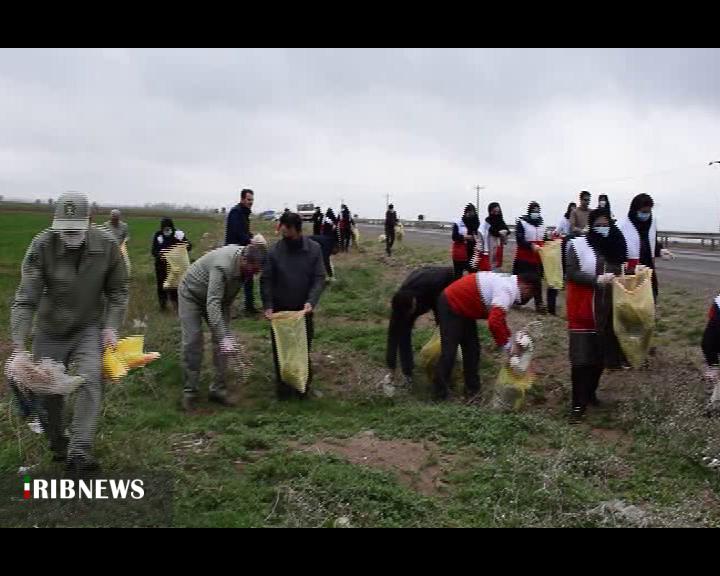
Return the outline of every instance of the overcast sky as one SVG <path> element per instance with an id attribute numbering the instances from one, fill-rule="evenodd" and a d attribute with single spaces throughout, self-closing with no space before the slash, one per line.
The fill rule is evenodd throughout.
<path id="1" fill-rule="evenodd" d="M 654 196 L 661 229 L 717 230 L 720 223 L 720 166 L 707 166 L 710 160 L 720 160 L 720 50 L 494 50 L 124 50 L 0 50 L 0 195 L 46 199 L 72 188 L 103 204 L 139 204 L 164 201 L 209 206 L 234 205 L 243 186 L 256 190 L 256 209 L 277 209 L 305 201 L 338 206 L 342 198 L 359 216 L 381 216 L 388 192 L 402 218 L 454 219 L 475 196 L 474 185 L 483 184 L 482 213 L 490 200 L 501 201 L 508 222 L 524 212 L 530 199 L 540 201 L 548 223 L 554 224 L 581 189 L 609 194 L 616 216 L 626 212 L 631 196 L 644 191 Z"/>

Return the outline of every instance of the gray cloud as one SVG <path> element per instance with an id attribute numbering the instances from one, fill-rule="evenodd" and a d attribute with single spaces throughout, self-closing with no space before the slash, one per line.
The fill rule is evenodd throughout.
<path id="1" fill-rule="evenodd" d="M 0 194 L 46 198 L 69 188 L 83 190 L 102 203 L 141 203 L 149 200 L 230 206 L 243 186 L 256 188 L 258 208 L 277 208 L 307 199 L 337 205 L 342 197 L 359 214 L 379 216 L 389 191 L 402 215 L 453 218 L 473 196 L 473 184 L 488 185 L 482 201 L 500 200 L 509 215 L 517 216 L 531 198 L 541 201 L 548 219 L 554 221 L 582 187 L 611 194 L 616 211 L 622 212 L 635 192 L 646 191 L 656 196 L 660 218 L 667 226 L 718 228 L 720 175 L 705 164 L 720 155 L 720 50 L 507 50 L 208 50 L 0 50 Z M 679 200 L 694 211 L 674 209 Z"/>

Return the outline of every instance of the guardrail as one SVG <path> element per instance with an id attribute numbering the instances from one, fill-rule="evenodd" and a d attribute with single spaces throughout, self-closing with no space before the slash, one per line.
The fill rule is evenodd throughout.
<path id="1" fill-rule="evenodd" d="M 671 240 L 681 241 L 688 240 L 699 241 L 702 247 L 709 245 L 711 250 L 715 250 L 720 244 L 720 233 L 695 232 L 679 231 L 658 231 L 658 236 L 665 244 L 669 244 Z M 434 221 L 414 221 L 400 220 L 405 228 L 414 229 L 435 229 L 439 230 L 452 228 L 452 222 Z M 384 225 L 384 219 L 357 219 L 358 223 L 377 225 Z M 515 227 L 512 223 L 507 226 L 513 233 Z M 547 227 L 551 230 L 555 227 Z"/>

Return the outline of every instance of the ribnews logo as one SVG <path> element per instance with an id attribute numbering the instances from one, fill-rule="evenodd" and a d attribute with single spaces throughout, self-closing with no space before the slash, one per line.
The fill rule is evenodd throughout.
<path id="1" fill-rule="evenodd" d="M 28 474 L 23 477 L 23 500 L 142 500 L 145 496 L 145 490 L 144 481 L 140 479 L 102 479 L 98 478 L 88 479 L 63 478 L 57 479 L 32 479 Z"/>

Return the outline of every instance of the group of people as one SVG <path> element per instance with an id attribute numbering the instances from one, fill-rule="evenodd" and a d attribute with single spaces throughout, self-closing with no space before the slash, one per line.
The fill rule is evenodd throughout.
<path id="1" fill-rule="evenodd" d="M 576 206 L 570 205 L 559 226 L 551 233 L 546 230 L 538 202 L 529 203 L 527 214 L 517 220 L 515 234 L 517 246 L 511 275 L 501 273 L 503 249 L 510 234 L 498 203 L 489 204 L 487 217 L 481 222 L 471 204 L 453 227 L 453 267 L 424 267 L 412 272 L 392 297 L 387 346 L 387 368 L 395 373 L 398 353 L 405 385 L 412 385 L 414 366 L 412 340 L 413 325 L 420 316 L 432 310 L 441 334 L 441 351 L 433 379 L 433 397 L 446 400 L 458 348 L 462 351 L 466 395 L 471 398 L 480 391 L 478 320 L 486 320 L 496 346 L 511 356 L 515 347 L 507 319 L 509 309 L 534 299 L 537 307 L 542 305 L 540 248 L 549 237 L 562 238 L 572 387 L 571 419 L 578 422 L 589 406 L 598 404 L 597 390 L 604 369 L 622 367 L 623 357 L 613 330 L 611 282 L 623 270 L 630 275 L 643 266 L 655 269 L 655 257 L 673 257 L 658 241 L 653 199 L 645 193 L 634 197 L 627 216 L 617 225 L 606 196 L 591 210 L 589 192 L 583 191 Z M 30 341 L 35 362 L 47 357 L 77 368 L 84 381 L 77 394 L 70 437 L 66 437 L 63 419 L 64 396 L 52 395 L 31 399 L 57 461 L 64 461 L 71 470 L 96 470 L 92 449 L 102 398 L 102 350 L 116 344 L 128 305 L 129 268 L 122 252 L 130 231 L 115 209 L 104 226 L 90 225 L 88 200 L 83 194 L 67 193 L 58 198 L 51 227 L 34 238 L 22 262 L 22 276 L 11 310 L 13 354 L 26 351 Z M 289 211 L 280 216 L 280 240 L 270 247 L 261 235 L 251 233 L 250 220 L 255 192 L 244 188 L 238 204 L 228 213 L 224 246 L 208 252 L 191 264 L 174 292 L 161 288 L 166 271 L 158 262 L 164 249 L 181 242 L 191 249 L 190 240 L 165 217 L 152 241 L 160 304 L 164 309 L 169 299 L 176 306 L 180 323 L 183 376 L 183 407 L 190 411 L 198 404 L 203 346 L 202 327 L 206 323 L 212 335 L 215 376 L 209 387 L 208 400 L 230 406 L 226 383 L 226 361 L 240 350 L 230 323 L 231 306 L 240 290 L 244 290 L 246 311 L 254 312 L 253 279 L 259 274 L 263 316 L 270 321 L 276 312 L 295 311 L 303 315 L 309 348 L 314 336 L 314 313 L 331 271 L 328 254 L 345 238 L 343 231 L 354 223 L 345 205 L 338 220 L 330 209 L 320 221 L 313 219 L 313 236 L 304 236 L 302 217 Z M 720 296 L 713 304 L 703 345 L 711 376 L 717 381 L 720 352 Z M 303 396 L 283 381 L 274 332 L 270 330 L 278 398 Z M 391 252 L 397 216 L 391 204 L 386 215 L 387 251 Z M 653 295 L 658 298 L 658 282 L 653 273 Z"/>
<path id="2" fill-rule="evenodd" d="M 572 387 L 571 418 L 575 422 L 582 418 L 588 406 L 599 404 L 596 391 L 605 368 L 618 369 L 626 365 L 612 325 L 612 280 L 621 273 L 634 274 L 639 266 L 652 269 L 652 291 L 657 301 L 658 283 L 655 268 L 656 257 L 673 258 L 657 237 L 657 221 L 653 214 L 654 201 L 648 194 L 639 194 L 632 201 L 626 217 L 618 224 L 612 214 L 608 196 L 600 195 L 596 208 L 590 208 L 591 192 L 581 191 L 578 204 L 571 203 L 555 230 L 546 229 L 539 202 L 530 202 L 526 214 L 516 220 L 515 233 L 516 248 L 510 276 L 499 273 L 503 263 L 503 248 L 507 243 L 509 231 L 497 201 L 489 204 L 487 217 L 481 222 L 474 205 L 468 203 L 462 217 L 452 225 L 452 268 L 427 267 L 413 271 L 393 296 L 391 317 L 388 331 L 387 368 L 394 373 L 399 352 L 403 377 L 408 385 L 412 382 L 413 364 L 411 334 L 415 319 L 431 310 L 440 329 L 442 351 L 434 379 L 434 393 L 437 398 L 446 397 L 448 381 L 459 345 L 462 351 L 466 395 L 474 395 L 479 387 L 478 375 L 479 345 L 475 321 L 484 318 L 496 343 L 508 351 L 512 348 L 505 316 L 511 306 L 534 301 L 537 312 L 557 314 L 557 290 L 548 288 L 548 308 L 543 304 L 541 247 L 550 239 L 562 239 L 562 263 L 567 293 L 566 300 Z M 719 314 L 711 314 L 704 345 L 711 374 L 717 375 L 720 341 L 715 349 L 709 343 L 717 340 L 709 334 L 720 334 Z M 720 296 L 715 305 L 720 311 Z"/>

